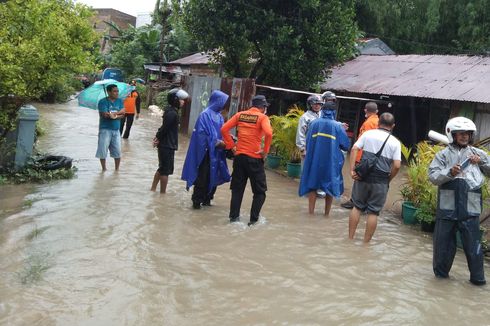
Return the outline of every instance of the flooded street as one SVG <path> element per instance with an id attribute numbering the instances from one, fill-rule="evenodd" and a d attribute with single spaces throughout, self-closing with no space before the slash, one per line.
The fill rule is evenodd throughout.
<path id="1" fill-rule="evenodd" d="M 348 212 L 335 203 L 330 218 L 322 217 L 323 203 L 317 201 L 317 216 L 307 215 L 307 199 L 297 197 L 297 182 L 269 171 L 267 197 L 259 224 L 251 228 L 246 226 L 252 197 L 249 185 L 242 206 L 242 223 L 228 224 L 230 192 L 228 184 L 218 188 L 212 207 L 194 211 L 191 206 L 191 192 L 187 192 L 180 175 L 187 147 L 187 139 L 181 136 L 175 164 L 175 174 L 169 178 L 168 193 L 164 195 L 148 191 L 159 159 L 150 142 L 162 120 L 143 111 L 141 120 L 135 120 L 129 140 L 123 140 L 121 170 L 115 173 L 113 159 L 108 159 L 108 171 L 103 174 L 95 154 L 97 144 L 98 112 L 80 107 L 73 101 L 63 105 L 36 105 L 49 132 L 40 140 L 39 149 L 46 153 L 72 157 L 78 170 L 75 179 L 21 188 L 27 195 L 21 212 L 4 212 L 0 222 L 0 325 L 427 325 L 490 325 L 489 286 L 475 287 L 468 282 L 469 276 L 463 252 L 458 250 L 449 281 L 435 279 L 432 272 L 432 237 L 410 227 L 390 222 L 389 213 L 382 213 L 371 245 L 362 245 L 364 222 L 359 225 L 356 241 L 347 240 Z M 487 279 L 490 271 L 486 264 Z"/>

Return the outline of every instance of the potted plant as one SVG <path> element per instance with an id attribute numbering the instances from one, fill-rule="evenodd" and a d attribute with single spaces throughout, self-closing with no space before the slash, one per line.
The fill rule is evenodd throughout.
<path id="1" fill-rule="evenodd" d="M 299 150 L 296 146 L 296 133 L 300 117 L 304 112 L 302 109 L 295 105 L 293 105 L 285 116 L 280 116 L 274 115 L 270 117 L 271 123 L 273 130 L 273 140 L 272 144 L 277 151 L 283 155 L 287 160 L 287 164 L 288 176 L 293 177 L 299 177 L 301 172 L 301 155 Z"/>
<path id="2" fill-rule="evenodd" d="M 400 190 L 400 192 L 404 200 L 402 207 L 402 216 L 405 224 L 415 224 L 417 220 L 427 222 L 433 221 L 435 217 L 436 205 L 437 199 L 436 192 L 436 188 L 430 181 L 428 175 L 428 168 L 436 153 L 444 147 L 437 145 L 431 145 L 424 141 L 417 144 L 415 153 L 403 146 L 402 147 L 402 155 L 408 163 L 407 168 L 407 180 Z M 419 213 L 415 212 L 419 209 L 423 210 Z"/>
<path id="3" fill-rule="evenodd" d="M 268 167 L 272 169 L 277 169 L 280 165 L 282 157 L 278 155 L 274 151 L 274 154 L 271 154 L 267 155 L 266 162 Z"/>
<path id="4" fill-rule="evenodd" d="M 416 219 L 420 222 L 421 228 L 422 231 L 431 233 L 434 232 L 435 222 L 436 206 L 432 203 L 422 203 L 418 208 L 415 214 Z M 436 203 L 436 201 L 433 202 Z"/>

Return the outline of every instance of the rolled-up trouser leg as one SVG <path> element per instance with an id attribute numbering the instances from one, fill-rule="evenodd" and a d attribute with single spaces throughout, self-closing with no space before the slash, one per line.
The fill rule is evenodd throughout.
<path id="1" fill-rule="evenodd" d="M 449 276 L 449 272 L 453 263 L 456 251 L 456 233 L 457 221 L 440 219 L 436 219 L 435 229 L 433 237 L 433 268 L 434 274 L 438 277 L 445 278 Z"/>
<path id="2" fill-rule="evenodd" d="M 484 258 L 483 252 L 480 241 L 479 219 L 478 217 L 474 217 L 467 220 L 458 222 L 458 229 L 460 232 L 462 242 L 470 274 L 470 280 L 474 283 L 478 283 L 480 284 L 485 283 L 484 268 L 483 262 Z"/>

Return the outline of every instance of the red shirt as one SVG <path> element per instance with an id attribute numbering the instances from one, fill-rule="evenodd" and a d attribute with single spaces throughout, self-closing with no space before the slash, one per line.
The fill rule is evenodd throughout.
<path id="1" fill-rule="evenodd" d="M 239 112 L 236 114 L 225 123 L 221 129 L 221 132 L 227 148 L 228 149 L 234 148 L 235 144 L 229 132 L 232 128 L 237 127 L 237 136 L 238 140 L 236 144 L 236 155 L 243 154 L 255 158 L 262 158 L 259 152 L 261 149 L 263 137 L 264 139 L 264 143 L 263 152 L 267 154 L 269 152 L 272 139 L 272 129 L 270 123 L 269 118 L 256 107 L 253 107 L 247 110 Z"/>

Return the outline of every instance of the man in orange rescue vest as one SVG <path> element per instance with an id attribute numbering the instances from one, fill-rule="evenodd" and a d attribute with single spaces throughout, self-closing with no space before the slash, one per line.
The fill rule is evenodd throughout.
<path id="1" fill-rule="evenodd" d="M 266 177 L 264 167 L 264 161 L 269 151 L 272 139 L 272 130 L 269 119 L 265 114 L 269 105 L 264 95 L 258 95 L 253 97 L 252 102 L 252 107 L 245 111 L 238 112 L 223 125 L 221 132 L 226 145 L 226 149 L 232 149 L 235 155 L 233 165 L 232 179 L 230 187 L 232 191 L 229 219 L 231 223 L 240 221 L 240 209 L 246 185 L 249 177 L 253 193 L 253 199 L 250 214 L 250 218 L 249 227 L 258 221 L 260 215 L 260 211 L 265 201 L 267 188 Z M 233 127 L 237 127 L 237 143 L 235 144 L 229 132 Z M 262 140 L 264 137 L 264 144 L 262 148 Z"/>

